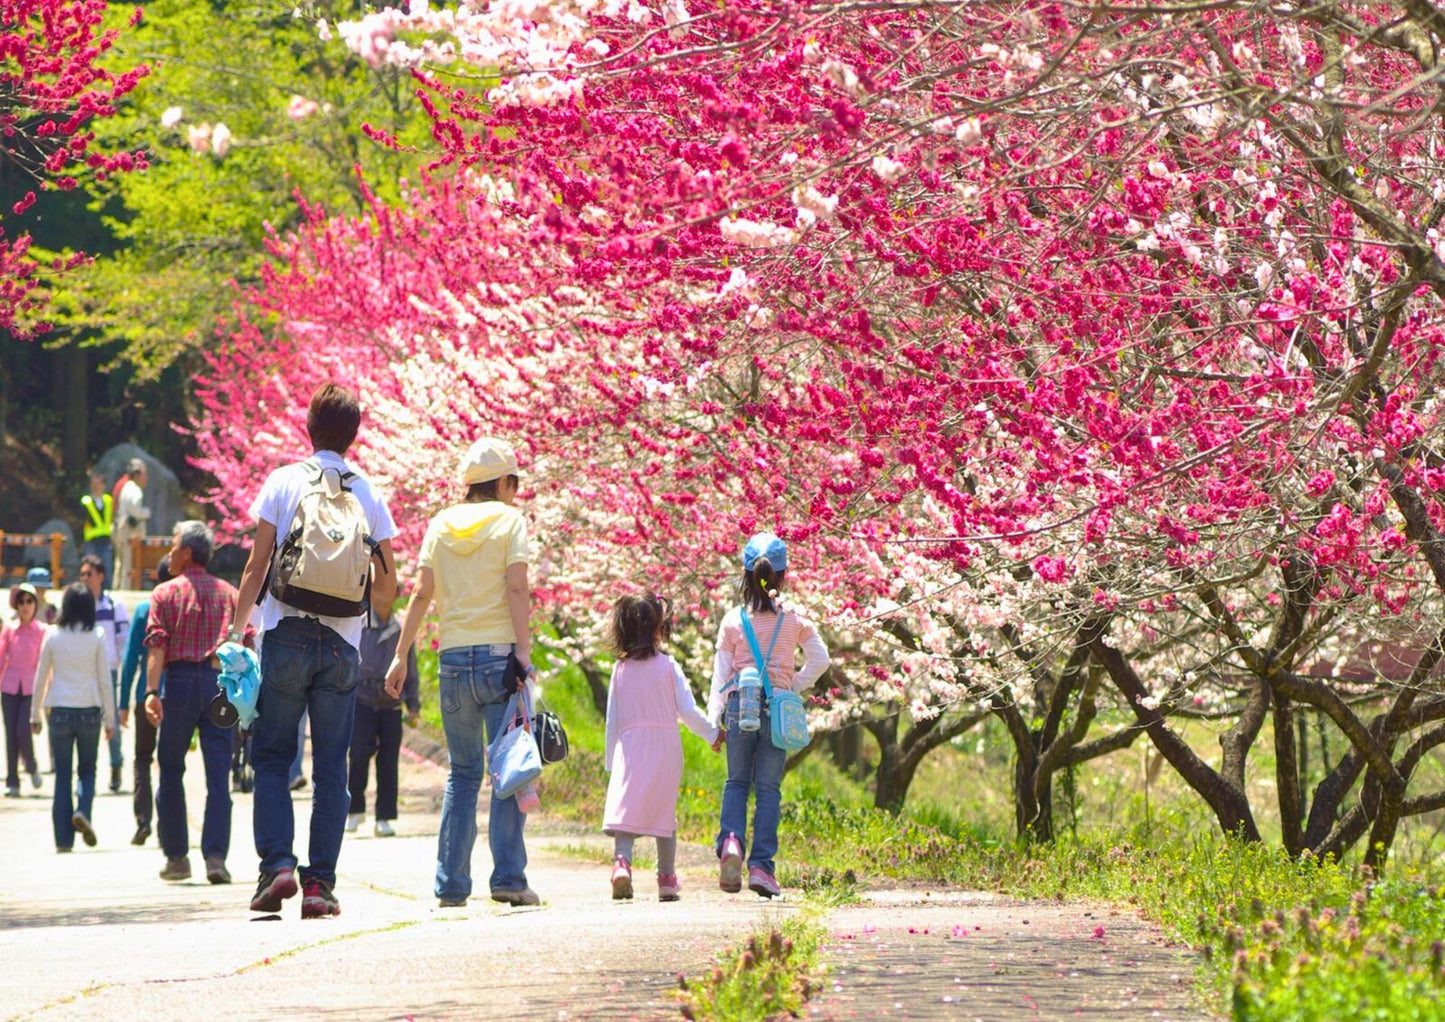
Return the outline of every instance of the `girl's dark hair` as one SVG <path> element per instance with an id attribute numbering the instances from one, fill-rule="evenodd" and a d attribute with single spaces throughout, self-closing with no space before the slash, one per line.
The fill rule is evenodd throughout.
<path id="1" fill-rule="evenodd" d="M 63 594 L 61 608 L 57 623 L 60 628 L 74 628 L 85 631 L 94 630 L 96 621 L 96 606 L 94 598 L 84 583 L 76 582 L 67 587 Z"/>
<path id="2" fill-rule="evenodd" d="M 760 558 L 752 571 L 745 571 L 739 584 L 740 593 L 742 601 L 749 610 L 756 612 L 773 612 L 777 609 L 769 592 L 781 590 L 785 572 L 777 572 L 766 558 Z"/>
<path id="3" fill-rule="evenodd" d="M 499 478 L 470 484 L 465 497 L 466 502 L 479 502 L 498 499 Z M 512 474 L 505 477 L 509 479 L 514 489 L 519 486 L 520 479 L 518 475 Z"/>
<path id="4" fill-rule="evenodd" d="M 645 660 L 659 653 L 657 637 L 660 628 L 664 640 L 670 635 L 672 622 L 672 602 L 663 596 L 651 594 L 645 596 L 631 595 L 622 597 L 614 604 L 608 624 L 608 642 L 620 658 L 630 660 Z"/>

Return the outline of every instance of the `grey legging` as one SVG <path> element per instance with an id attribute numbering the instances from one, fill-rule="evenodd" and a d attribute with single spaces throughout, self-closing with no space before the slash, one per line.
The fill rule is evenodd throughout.
<path id="1" fill-rule="evenodd" d="M 675 864 L 677 843 L 675 834 L 665 837 L 657 837 L 657 871 L 660 876 L 667 876 L 675 873 Z M 642 835 L 614 832 L 614 854 L 625 859 L 630 863 L 633 857 L 634 841 Z"/>

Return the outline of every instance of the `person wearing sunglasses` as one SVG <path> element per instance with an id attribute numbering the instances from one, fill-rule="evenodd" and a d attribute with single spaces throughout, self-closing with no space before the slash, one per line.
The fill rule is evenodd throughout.
<path id="1" fill-rule="evenodd" d="M 23 761 L 34 789 L 41 787 L 30 726 L 30 712 L 40 651 L 46 629 L 38 618 L 39 596 L 34 586 L 24 582 L 10 590 L 10 605 L 17 619 L 0 630 L 0 703 L 3 707 L 7 762 L 6 797 L 20 797 L 19 765 Z"/>

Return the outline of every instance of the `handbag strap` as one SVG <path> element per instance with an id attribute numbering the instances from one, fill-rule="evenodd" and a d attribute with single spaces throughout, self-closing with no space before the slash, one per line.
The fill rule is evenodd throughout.
<path id="1" fill-rule="evenodd" d="M 760 674 L 766 699 L 772 700 L 772 691 L 766 666 L 770 663 L 786 612 L 780 613 L 771 639 L 766 659 L 762 657 L 757 639 L 746 608 L 742 608 L 740 613 L 742 628 Z"/>

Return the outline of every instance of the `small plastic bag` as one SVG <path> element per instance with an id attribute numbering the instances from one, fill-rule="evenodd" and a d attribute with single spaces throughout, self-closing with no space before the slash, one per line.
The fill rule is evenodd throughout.
<path id="1" fill-rule="evenodd" d="M 529 782 L 516 793 L 516 798 L 519 810 L 524 814 L 538 811 L 540 807 L 540 801 L 537 790 L 536 782 Z"/>

